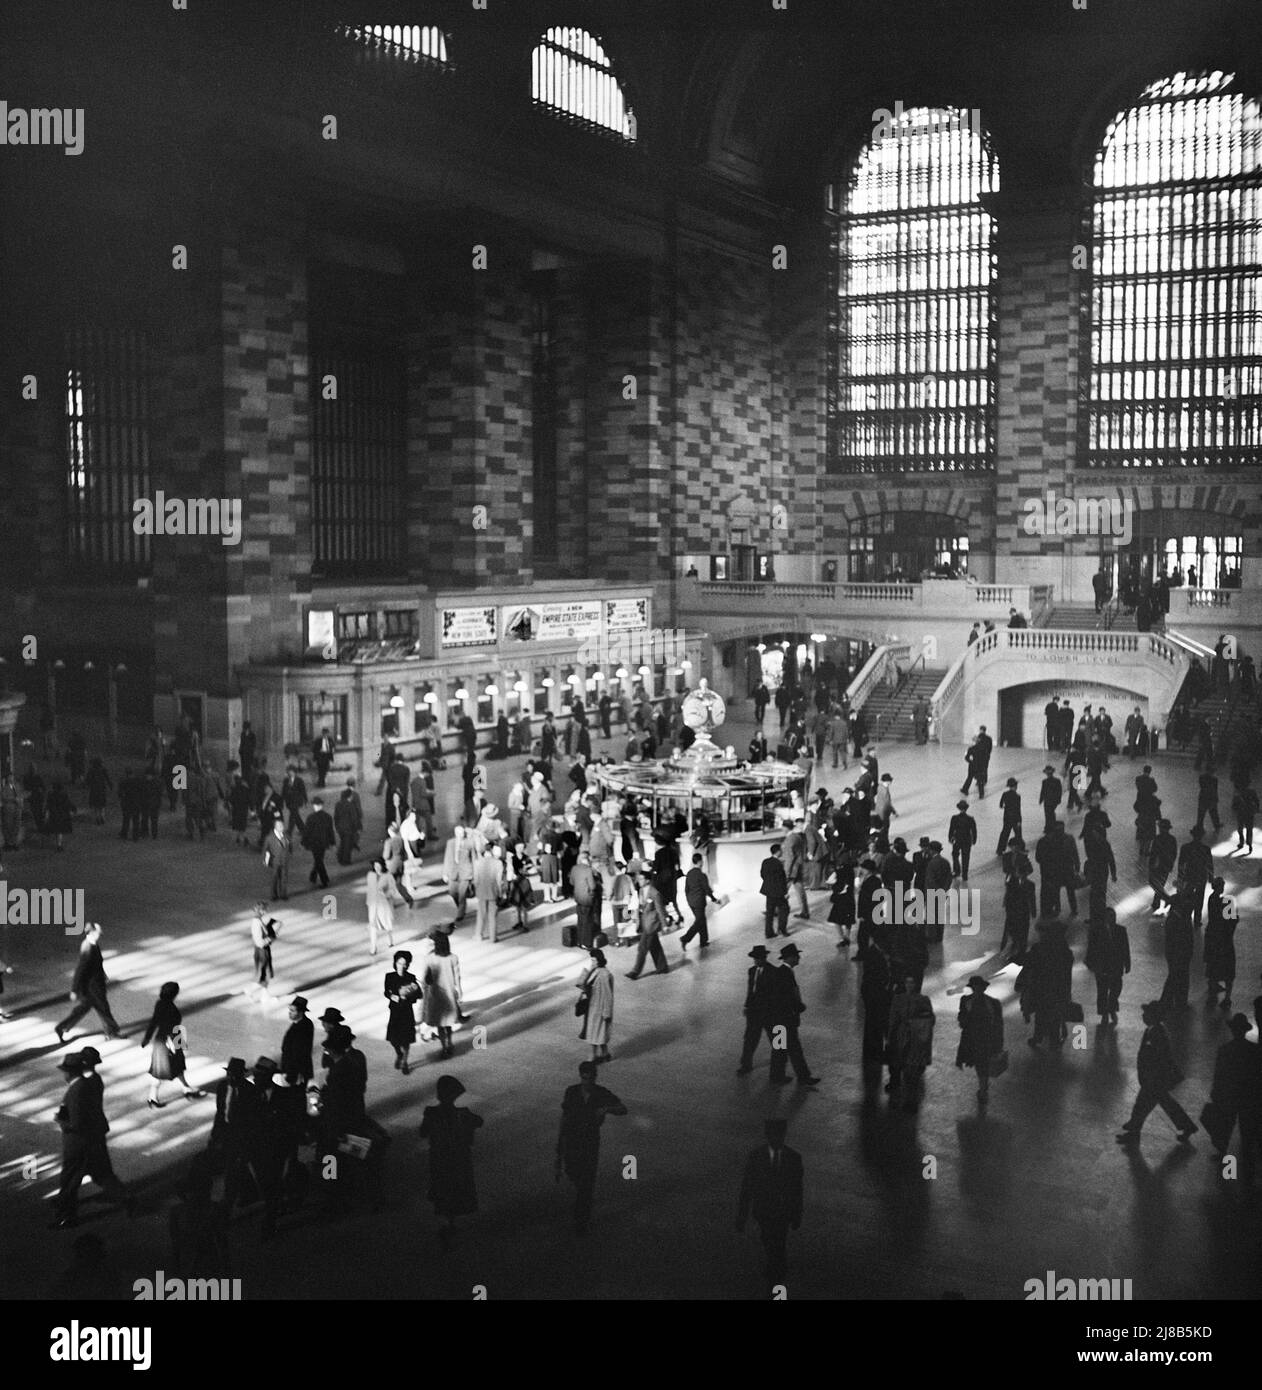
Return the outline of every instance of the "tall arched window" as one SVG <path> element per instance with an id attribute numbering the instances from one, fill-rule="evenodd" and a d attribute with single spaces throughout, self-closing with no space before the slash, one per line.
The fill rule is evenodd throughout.
<path id="1" fill-rule="evenodd" d="M 613 132 L 630 143 L 636 139 L 635 117 L 627 105 L 610 60 L 595 37 L 582 29 L 553 27 L 547 30 L 532 53 L 532 99 L 551 111 L 601 131 Z"/>
<path id="2" fill-rule="evenodd" d="M 403 61 L 420 62 L 437 67 L 448 66 L 447 42 L 442 30 L 435 26 L 405 25 L 366 25 L 362 26 L 342 26 L 339 31 L 342 35 L 383 54 Z"/>
<path id="3" fill-rule="evenodd" d="M 1262 118 L 1258 102 L 1235 90 L 1233 77 L 1216 72 L 1197 75 L 1183 73 L 1150 86 L 1137 103 L 1113 121 L 1096 161 L 1090 316 L 1084 327 L 1085 445 L 1079 456 L 1090 467 L 1246 467 L 1262 462 Z"/>
<path id="4" fill-rule="evenodd" d="M 830 191 L 830 208 L 838 215 L 829 380 L 829 468 L 844 473 L 979 471 L 994 468 L 994 358 L 992 218 L 982 205 L 983 196 L 998 189 L 998 171 L 975 110 L 918 108 L 904 112 L 899 105 L 879 127 L 855 165 L 848 183 Z"/>

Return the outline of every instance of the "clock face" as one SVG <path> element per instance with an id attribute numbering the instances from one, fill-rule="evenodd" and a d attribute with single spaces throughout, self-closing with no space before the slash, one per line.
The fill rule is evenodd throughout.
<path id="1" fill-rule="evenodd" d="M 681 714 L 686 725 L 695 730 L 710 730 L 722 724 L 725 718 L 725 703 L 719 694 L 711 689 L 691 691 L 683 700 Z"/>

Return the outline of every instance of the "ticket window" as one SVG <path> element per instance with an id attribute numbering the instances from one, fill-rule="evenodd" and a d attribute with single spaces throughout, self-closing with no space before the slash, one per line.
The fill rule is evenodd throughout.
<path id="1" fill-rule="evenodd" d="M 477 704 L 475 722 L 482 726 L 489 726 L 496 721 L 496 696 L 488 691 L 498 690 L 494 673 L 487 673 L 477 678 Z"/>
<path id="2" fill-rule="evenodd" d="M 535 672 L 534 703 L 534 712 L 538 715 L 544 715 L 551 709 L 550 698 L 554 682 L 551 668 L 540 668 Z"/>
<path id="3" fill-rule="evenodd" d="M 446 724 L 449 729 L 457 728 L 460 720 L 465 712 L 465 701 L 469 695 L 462 677 L 447 681 L 446 712 Z"/>

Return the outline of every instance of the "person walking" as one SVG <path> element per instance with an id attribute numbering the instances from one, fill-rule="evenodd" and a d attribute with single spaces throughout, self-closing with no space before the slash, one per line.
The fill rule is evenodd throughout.
<path id="1" fill-rule="evenodd" d="M 685 878 L 685 901 L 693 916 L 693 921 L 688 931 L 680 940 L 681 949 L 686 949 L 688 944 L 694 937 L 698 937 L 700 948 L 709 946 L 707 907 L 710 902 L 721 906 L 720 899 L 714 895 L 709 878 L 704 869 L 704 856 L 698 852 L 692 856 L 692 865 Z"/>
<path id="2" fill-rule="evenodd" d="M 251 722 L 247 720 L 243 724 L 238 746 L 238 758 L 241 776 L 248 786 L 252 777 L 257 747 L 257 738 L 252 728 Z"/>
<path id="3" fill-rule="evenodd" d="M 799 1036 L 800 1016 L 806 1009 L 794 971 L 801 959 L 796 945 L 791 943 L 780 950 L 779 957 L 784 964 L 774 971 L 768 1018 L 772 1047 L 770 1080 L 772 1085 L 788 1084 L 787 1067 L 791 1063 L 797 1083 L 801 1088 L 818 1085 L 820 1079 L 810 1073 Z M 783 1028 L 783 1045 L 778 1045 L 777 1034 Z"/>
<path id="4" fill-rule="evenodd" d="M 308 1000 L 299 994 L 293 998 L 288 1009 L 289 1025 L 282 1039 L 279 1067 L 280 1072 L 288 1077 L 295 1078 L 304 1085 L 310 1083 L 314 1074 L 313 1053 L 314 1025 L 308 1014 Z"/>
<path id="5" fill-rule="evenodd" d="M 1236 786 L 1233 795 L 1231 807 L 1236 823 L 1237 842 L 1236 851 L 1244 850 L 1247 856 L 1252 854 L 1254 824 L 1259 808 L 1259 799 L 1257 791 L 1248 782 Z"/>
<path id="6" fill-rule="evenodd" d="M 1037 914 L 1034 885 L 1023 863 L 1006 877 L 1004 892 L 1004 928 L 999 950 L 1004 951 L 1007 947 L 1009 961 L 1021 965 L 1026 958 L 1030 926 Z"/>
<path id="7" fill-rule="evenodd" d="M 61 781 L 54 781 L 49 792 L 44 821 L 44 832 L 55 836 L 56 850 L 60 852 L 65 849 L 64 840 L 65 836 L 73 833 L 73 822 L 74 808 Z"/>
<path id="8" fill-rule="evenodd" d="M 1035 858 L 1040 870 L 1040 914 L 1045 917 L 1056 918 L 1060 913 L 1060 894 L 1062 887 L 1066 893 L 1071 916 L 1077 916 L 1076 882 L 1081 871 L 1077 843 L 1065 831 L 1064 823 L 1057 820 L 1050 831 L 1041 838 L 1036 847 Z"/>
<path id="9" fill-rule="evenodd" d="M 932 1062 L 932 1046 L 936 1020 L 931 1000 L 922 992 L 921 985 L 914 975 L 906 975 L 893 996 L 890 1008 L 888 1034 L 888 1051 L 890 1080 L 885 1089 L 889 1094 L 902 1090 L 904 1109 L 914 1110 L 925 1070 Z"/>
<path id="10" fill-rule="evenodd" d="M 391 971 L 385 974 L 383 992 L 388 1002 L 389 1010 L 386 1039 L 394 1049 L 395 1056 L 394 1067 L 405 1075 L 410 1074 L 409 1052 L 416 1039 L 416 1026 L 414 1016 L 414 1006 L 421 995 L 421 985 L 410 970 L 413 958 L 412 953 L 404 949 L 394 952 Z"/>
<path id="11" fill-rule="evenodd" d="M 1019 840 L 1022 836 L 1022 803 L 1016 778 L 1008 778 L 1005 790 L 999 802 L 1002 813 L 1002 825 L 996 852 L 997 857 L 1002 857 L 1009 840 L 1014 836 Z"/>
<path id="12" fill-rule="evenodd" d="M 737 1076 L 751 1073 L 754 1053 L 762 1036 L 766 1034 L 769 1042 L 774 1048 L 774 1040 L 771 1033 L 771 1017 L 773 1010 L 773 999 L 776 988 L 776 967 L 769 963 L 767 948 L 761 945 L 753 948 L 747 954 L 755 963 L 747 970 L 747 985 L 743 1010 L 745 1021 L 740 1060 Z"/>
<path id="13" fill-rule="evenodd" d="M 948 840 L 952 854 L 952 876 L 959 879 L 967 885 L 972 846 L 977 842 L 977 823 L 969 812 L 969 803 L 965 800 L 958 802 L 956 814 L 949 819 Z"/>
<path id="14" fill-rule="evenodd" d="M 892 774 L 884 773 L 881 777 L 873 798 L 873 816 L 880 821 L 882 831 L 888 835 L 891 819 L 899 814 L 893 803 L 891 790 Z"/>
<path id="15" fill-rule="evenodd" d="M 563 1095 L 561 1120 L 556 1149 L 555 1176 L 558 1183 L 563 1175 L 568 1176 L 575 1188 L 574 1224 L 576 1235 L 585 1235 L 589 1228 L 599 1159 L 600 1131 L 606 1116 L 625 1116 L 628 1109 L 613 1092 L 597 1084 L 597 1065 L 589 1060 L 579 1064 L 579 1083 L 568 1087 Z"/>
<path id="16" fill-rule="evenodd" d="M 385 860 L 378 858 L 373 861 L 366 875 L 367 931 L 370 955 L 377 955 L 378 934 L 385 934 L 387 945 L 394 949 L 395 908 L 405 906 L 405 901 L 392 875 L 388 871 Z"/>
<path id="17" fill-rule="evenodd" d="M 639 938 L 636 957 L 632 969 L 626 976 L 630 979 L 638 979 L 651 954 L 657 974 L 667 974 L 669 969 L 659 936 L 666 926 L 665 914 L 660 894 L 651 879 L 646 879 L 640 890 L 640 907 Z"/>
<path id="18" fill-rule="evenodd" d="M 288 829 L 291 835 L 296 831 L 301 832 L 303 824 L 302 810 L 306 806 L 308 798 L 305 782 L 292 765 L 287 770 L 280 789 L 280 797 L 289 818 Z"/>
<path id="19" fill-rule="evenodd" d="M 955 1062 L 957 1069 L 972 1067 L 977 1074 L 979 1107 L 988 1105 L 990 1080 L 1002 1067 L 1000 1059 L 1004 1057 L 1003 1017 L 1000 1002 L 987 994 L 988 983 L 983 977 L 975 975 L 968 980 L 969 993 L 961 999 L 958 1015 L 958 1021 L 961 1031 Z"/>
<path id="20" fill-rule="evenodd" d="M 1262 1150 L 1262 1047 L 1246 1040 L 1251 1024 L 1246 1015 L 1237 1013 L 1227 1021 L 1231 1039 L 1217 1050 L 1210 1097 L 1210 1104 L 1202 1118 L 1219 1162 L 1225 1154 L 1238 1120 L 1241 1134 L 1241 1176 L 1247 1186 L 1252 1187 L 1256 1161 Z"/>
<path id="21" fill-rule="evenodd" d="M 1204 968 L 1207 985 L 1207 1001 L 1213 1003 L 1221 989 L 1223 995 L 1219 1006 L 1225 1010 L 1231 1009 L 1233 987 L 1236 971 L 1236 954 L 1234 940 L 1237 918 L 1234 906 L 1224 895 L 1225 880 L 1220 875 L 1211 881 L 1211 892 L 1208 902 L 1208 914 L 1203 947 Z"/>
<path id="22" fill-rule="evenodd" d="M 93 756 L 85 780 L 88 797 L 88 805 L 96 825 L 103 825 L 105 818 L 104 813 L 109 794 L 113 788 L 113 783 L 100 757 Z"/>
<path id="23" fill-rule="evenodd" d="M 317 789 L 323 789 L 334 758 L 336 744 L 327 726 L 314 741 L 312 747 L 313 760 L 317 770 Z"/>
<path id="24" fill-rule="evenodd" d="M 503 860 L 495 856 L 492 849 L 488 847 L 474 860 L 472 868 L 472 888 L 476 906 L 476 938 L 494 943 L 497 938 L 497 924 L 499 901 L 504 891 L 504 875 Z"/>
<path id="25" fill-rule="evenodd" d="M 458 958 L 451 949 L 450 939 L 446 931 L 438 930 L 430 934 L 434 949 L 427 959 L 421 977 L 423 992 L 422 1023 L 436 1031 L 440 1044 L 440 1056 L 446 1060 L 454 1055 L 452 1037 L 455 1024 L 463 1020 L 461 978 Z"/>
<path id="26" fill-rule="evenodd" d="M 253 949 L 253 958 L 256 980 L 247 992 L 256 991 L 261 999 L 269 996 L 268 983 L 274 976 L 272 945 L 279 935 L 280 923 L 270 915 L 267 904 L 260 900 L 255 904 L 251 925 L 251 937 Z"/>
<path id="27" fill-rule="evenodd" d="M 340 795 L 333 812 L 334 829 L 338 844 L 337 860 L 340 865 L 350 865 L 357 852 L 364 822 L 362 804 L 351 781 Z"/>
<path id="28" fill-rule="evenodd" d="M 1066 1023 L 1071 1006 L 1073 955 L 1065 941 L 1063 928 L 1058 922 L 1051 921 L 1038 924 L 1039 939 L 1027 954 L 1025 963 L 1017 982 L 1017 987 L 1022 996 L 1022 1014 L 1034 1018 L 1034 1032 L 1027 1045 L 1035 1049 L 1044 1040 L 1057 1050 L 1062 1047 L 1066 1037 Z"/>
<path id="29" fill-rule="evenodd" d="M 1193 888 L 1182 881 L 1169 901 L 1169 911 L 1164 923 L 1164 951 L 1167 968 L 1167 976 L 1159 1002 L 1167 1014 L 1173 1011 L 1181 1011 L 1187 1008 L 1190 988 L 1191 967 L 1194 954 L 1195 936 L 1193 917 Z"/>
<path id="30" fill-rule="evenodd" d="M 107 994 L 108 979 L 105 972 L 99 943 L 103 932 L 100 923 L 89 923 L 85 927 L 69 995 L 73 1007 L 70 1013 L 54 1030 L 59 1043 L 65 1043 L 65 1034 L 91 1010 L 95 1010 L 105 1025 L 105 1031 L 110 1038 L 122 1037 L 122 1033 L 108 1003 Z"/>
<path id="31" fill-rule="evenodd" d="M 580 996 L 576 1009 L 580 1011 L 583 1020 L 579 1037 L 591 1047 L 591 1059 L 593 1063 L 612 1061 L 608 1046 L 611 1033 L 614 999 L 614 981 L 602 948 L 593 947 L 590 952 L 591 964 L 578 984 Z"/>
<path id="32" fill-rule="evenodd" d="M 336 834 L 333 819 L 324 808 L 323 800 L 317 796 L 312 803 L 312 812 L 301 828 L 302 845 L 312 854 L 312 866 L 309 876 L 309 882 L 314 885 L 318 882 L 321 887 L 328 888 L 329 879 L 324 860 L 326 854 L 336 843 Z"/>
<path id="33" fill-rule="evenodd" d="M 436 1083 L 437 1104 L 425 1108 L 418 1136 L 429 1144 L 429 1169 L 427 1195 L 436 1215 L 445 1223 L 439 1230 L 439 1245 L 446 1250 L 454 1237 L 456 1217 L 475 1214 L 478 1208 L 472 1153 L 476 1131 L 484 1125 L 482 1117 L 455 1104 L 456 1100 L 466 1092 L 463 1084 L 454 1076 L 442 1075 Z"/>
<path id="34" fill-rule="evenodd" d="M 281 818 L 276 818 L 263 845 L 263 864 L 270 872 L 271 901 L 288 900 L 288 883 L 289 865 L 292 852 L 292 843 Z"/>
<path id="35" fill-rule="evenodd" d="M 767 856 L 762 862 L 760 869 L 761 882 L 760 893 L 765 900 L 764 934 L 766 939 L 773 939 L 776 934 L 789 936 L 787 925 L 789 915 L 788 880 L 783 859 L 784 850 L 781 841 L 771 845 Z"/>
<path id="36" fill-rule="evenodd" d="M 1124 975 L 1130 973 L 1132 964 L 1127 929 L 1118 921 L 1115 909 L 1106 906 L 1103 913 L 1091 919 L 1084 964 L 1095 975 L 1097 995 L 1097 1009 L 1101 1025 L 1117 1024 L 1120 995 Z"/>
<path id="37" fill-rule="evenodd" d="M 166 1104 L 158 1099 L 163 1080 L 179 1080 L 186 1101 L 203 1097 L 206 1093 L 189 1085 L 186 1076 L 185 1048 L 187 1039 L 182 1020 L 182 1014 L 175 1001 L 181 987 L 175 981 L 162 984 L 150 1022 L 141 1040 L 140 1047 L 151 1047 L 149 1073 L 151 1080 L 147 1104 L 150 1109 L 160 1109 Z"/>
<path id="38" fill-rule="evenodd" d="M 1061 803 L 1063 795 L 1063 784 L 1057 776 L 1053 767 L 1049 765 L 1043 769 L 1043 780 L 1040 786 L 1039 804 L 1043 809 L 1045 820 L 1044 834 L 1049 833 L 1055 825 L 1057 809 Z"/>
<path id="39" fill-rule="evenodd" d="M 1216 775 L 1211 769 L 1201 772 L 1198 781 L 1198 795 L 1195 825 L 1203 831 L 1206 817 L 1210 820 L 1216 833 L 1221 831 L 1221 819 L 1219 811 L 1219 783 Z"/>
<path id="40" fill-rule="evenodd" d="M 77 1054 L 67 1055 L 58 1068 L 71 1078 L 56 1116 L 63 1136 L 63 1152 L 59 1189 L 51 1229 L 67 1229 L 77 1225 L 78 1190 L 84 1178 L 89 1177 L 103 1189 L 109 1198 L 133 1216 L 136 1210 L 124 1186 L 115 1173 L 108 1152 L 106 1138 L 110 1128 L 104 1112 L 104 1084 L 97 1071 L 102 1059 L 96 1048 L 85 1047 Z"/>
<path id="41" fill-rule="evenodd" d="M 249 817 L 251 806 L 251 796 L 249 787 L 239 771 L 234 773 L 228 795 L 230 827 L 233 831 L 235 844 L 249 847 Z"/>
<path id="42" fill-rule="evenodd" d="M 794 820 L 792 829 L 782 842 L 784 869 L 789 891 L 796 893 L 798 904 L 797 920 L 809 921 L 809 906 L 805 891 L 806 861 L 805 818 L 799 817 Z"/>
<path id="43" fill-rule="evenodd" d="M 765 1253 L 764 1276 L 773 1291 L 783 1285 L 787 1272 L 787 1239 L 789 1231 L 800 1229 L 803 1209 L 803 1164 L 800 1154 L 786 1145 L 787 1121 L 781 1118 L 764 1120 L 765 1143 L 750 1152 L 746 1160 L 738 1203 L 736 1230 L 742 1233 L 751 1214 L 758 1227 Z"/>
<path id="44" fill-rule="evenodd" d="M 1175 1060 L 1170 1039 L 1162 1020 L 1164 1011 L 1160 1002 L 1154 1001 L 1142 1005 L 1141 1013 L 1145 1028 L 1137 1055 L 1139 1089 L 1130 1117 L 1116 1137 L 1120 1144 L 1138 1144 L 1144 1122 L 1153 1109 L 1160 1105 L 1176 1128 L 1178 1141 L 1186 1143 L 1199 1128 L 1169 1092 L 1185 1079 Z"/>
<path id="45" fill-rule="evenodd" d="M 474 847 L 464 823 L 458 823 L 445 847 L 444 854 L 443 878 L 456 908 L 455 924 L 459 924 L 464 919 L 468 897 L 473 889 Z"/>

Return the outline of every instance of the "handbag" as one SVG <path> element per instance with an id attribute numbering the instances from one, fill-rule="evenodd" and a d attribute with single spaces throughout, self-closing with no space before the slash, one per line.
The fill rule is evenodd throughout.
<path id="1" fill-rule="evenodd" d="M 580 996 L 575 1005 L 575 1015 L 579 1017 L 585 1016 L 589 1009 L 591 997 L 591 986 L 585 985 Z"/>
<path id="2" fill-rule="evenodd" d="M 991 1054 L 988 1060 L 987 1071 L 989 1077 L 994 1078 L 1004 1075 L 1009 1065 L 1009 1052 L 1005 1049 L 997 1053 Z"/>

